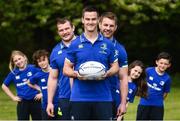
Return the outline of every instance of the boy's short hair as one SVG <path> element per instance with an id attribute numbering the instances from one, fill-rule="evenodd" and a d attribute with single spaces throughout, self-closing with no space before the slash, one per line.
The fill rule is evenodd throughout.
<path id="1" fill-rule="evenodd" d="M 156 59 L 156 60 L 165 59 L 169 60 L 169 63 L 171 63 L 172 59 L 171 55 L 169 53 L 165 52 L 160 52 L 162 53 L 159 53 Z"/>
<path id="2" fill-rule="evenodd" d="M 42 57 L 47 57 L 48 59 L 49 55 L 49 52 L 44 49 L 40 50 L 38 50 L 33 53 L 33 58 L 32 56 L 34 64 L 37 66 L 38 66 L 38 64 L 37 60 L 41 58 Z"/>

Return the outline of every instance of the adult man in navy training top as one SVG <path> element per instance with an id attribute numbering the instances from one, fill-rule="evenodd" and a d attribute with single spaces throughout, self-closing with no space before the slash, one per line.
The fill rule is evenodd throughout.
<path id="1" fill-rule="evenodd" d="M 116 115 L 120 115 L 126 112 L 126 101 L 128 90 L 128 60 L 126 51 L 123 45 L 120 44 L 113 36 L 117 28 L 117 17 L 114 13 L 110 12 L 106 12 L 102 14 L 99 20 L 99 26 L 101 34 L 106 37 L 113 42 L 115 49 L 116 54 L 118 54 L 119 69 L 119 73 L 118 76 L 115 76 L 111 77 L 111 88 L 113 99 L 113 118 L 117 117 L 116 116 Z M 117 112 L 117 108 L 119 110 L 120 112 Z M 120 87 L 118 86 L 120 85 Z M 118 93 L 120 92 L 120 94 Z M 120 84 L 119 83 L 120 81 Z M 120 91 L 119 90 L 120 88 Z"/>
<path id="2" fill-rule="evenodd" d="M 118 60 L 115 54 L 113 43 L 106 38 L 99 34 L 97 29 L 98 21 L 98 13 L 96 9 L 90 6 L 83 8 L 82 17 L 82 22 L 84 26 L 84 33 L 82 34 L 74 40 L 70 46 L 70 50 L 67 54 L 67 59 L 66 57 L 63 71 L 67 76 L 75 78 L 74 79 L 70 100 L 72 105 L 71 110 L 72 114 L 71 119 L 80 120 L 111 120 L 112 118 L 112 98 L 111 94 L 109 76 L 111 76 L 117 73 L 119 68 L 118 64 Z M 88 61 L 96 61 L 101 63 L 104 64 L 107 70 L 103 80 L 82 80 L 82 79 L 78 73 L 78 67 L 83 63 Z"/>
<path id="3" fill-rule="evenodd" d="M 74 31 L 75 27 L 73 25 L 68 19 L 64 18 L 60 19 L 59 17 L 57 20 L 57 28 L 59 36 L 62 38 L 62 41 L 56 45 L 52 51 L 50 58 L 50 65 L 52 69 L 51 70 L 49 75 L 48 84 L 48 101 L 47 112 L 49 116 L 54 116 L 54 107 L 52 101 L 53 103 L 53 97 L 57 87 L 59 92 L 59 107 L 60 107 L 58 111 L 59 111 L 60 119 L 65 120 L 69 120 L 70 118 L 70 104 L 69 102 L 71 90 L 70 85 L 70 81 L 71 79 L 63 74 L 64 58 L 65 60 L 66 54 L 73 39 L 74 40 L 75 38 Z M 58 84 L 58 87 L 57 86 Z"/>

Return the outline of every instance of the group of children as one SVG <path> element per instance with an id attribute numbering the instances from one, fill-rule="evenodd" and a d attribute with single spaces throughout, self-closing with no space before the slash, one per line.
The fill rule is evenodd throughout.
<path id="1" fill-rule="evenodd" d="M 57 113 L 55 117 L 49 117 L 46 112 L 47 102 L 47 84 L 50 68 L 48 55 L 50 54 L 45 50 L 40 50 L 36 51 L 33 55 L 33 60 L 35 64 L 35 65 L 28 64 L 28 60 L 26 56 L 23 52 L 17 50 L 13 50 L 10 59 L 9 67 L 11 71 L 5 79 L 2 85 L 2 88 L 7 95 L 14 101 L 18 102 L 17 107 L 17 114 L 18 120 L 29 120 L 31 114 L 32 121 L 33 120 L 38 120 L 45 119 L 43 120 L 52 119 L 57 119 Z M 13 93 L 8 87 L 12 81 L 15 84 L 16 88 L 17 95 L 13 94 Z M 54 102 L 55 110 L 58 110 L 58 95 L 57 93 L 54 97 Z M 42 97 L 42 102 L 41 100 Z"/>
<path id="2" fill-rule="evenodd" d="M 18 120 L 29 120 L 29 117 L 31 114 L 32 120 L 48 119 L 49 118 L 46 112 L 47 100 L 47 84 L 49 72 L 51 68 L 49 64 L 48 53 L 46 50 L 40 50 L 36 51 L 33 55 L 33 60 L 36 66 L 28 64 L 28 60 L 25 54 L 20 51 L 14 50 L 12 53 L 10 58 L 9 67 L 11 71 L 5 79 L 2 85 L 2 88 L 7 95 L 14 101 L 18 102 L 17 107 L 17 114 Z M 163 120 L 164 110 L 163 104 L 163 100 L 167 97 L 167 95 L 170 91 L 170 85 L 171 81 L 170 76 L 165 72 L 171 65 L 171 58 L 169 54 L 165 52 L 161 52 L 157 57 L 155 62 L 157 66 L 145 68 L 144 64 L 138 60 L 133 61 L 128 67 L 128 89 L 127 104 L 133 102 L 135 96 L 140 96 L 141 98 L 138 107 L 136 120 L 146 120 L 150 119 L 155 120 Z M 57 112 L 56 116 L 51 118 L 58 119 L 57 116 L 62 114 L 58 109 L 58 96 L 54 96 L 54 102 L 56 112 Z M 16 87 L 17 95 L 13 94 L 13 93 L 8 87 L 12 81 Z M 41 97 L 42 99 L 42 107 L 41 104 Z M 122 118 L 122 116 L 118 118 Z"/>

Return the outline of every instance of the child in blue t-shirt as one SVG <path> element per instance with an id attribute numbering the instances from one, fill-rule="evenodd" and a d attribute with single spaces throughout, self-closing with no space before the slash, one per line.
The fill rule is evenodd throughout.
<path id="1" fill-rule="evenodd" d="M 33 56 L 33 60 L 36 65 L 37 66 L 41 68 L 41 70 L 34 75 L 29 79 L 29 81 L 28 85 L 33 88 L 35 88 L 35 89 L 40 91 L 41 92 L 42 92 L 43 99 L 42 102 L 42 119 L 45 120 L 50 120 L 48 119 L 54 120 L 58 119 L 58 96 L 57 91 L 54 97 L 53 103 L 54 105 L 54 110 L 55 116 L 53 117 L 48 116 L 47 111 L 46 113 L 47 103 L 47 86 L 49 74 L 50 68 L 49 62 L 48 58 L 49 54 L 46 50 L 36 50 L 38 51 L 34 52 Z M 40 90 L 39 88 L 40 86 Z"/>
<path id="2" fill-rule="evenodd" d="M 147 84 L 145 80 L 146 77 L 144 64 L 140 61 L 138 60 L 133 61 L 129 66 L 128 69 L 128 91 L 127 102 L 126 106 L 128 106 L 128 103 L 133 103 L 135 96 L 145 97 L 143 98 L 147 97 Z M 119 121 L 123 119 L 123 115 L 121 116 L 119 116 L 118 119 Z"/>
<path id="3" fill-rule="evenodd" d="M 33 65 L 28 64 L 28 60 L 25 54 L 20 51 L 16 50 L 15 50 L 13 51 L 12 51 L 9 64 L 9 67 L 11 71 L 5 79 L 2 85 L 2 88 L 3 90 L 13 101 L 18 102 L 17 105 L 17 116 L 18 120 L 29 120 L 31 115 L 31 119 L 34 120 L 41 120 L 41 94 L 38 93 L 38 91 L 32 88 L 31 88 L 27 85 L 28 81 L 29 78 L 39 71 L 40 70 Z M 16 88 L 17 95 L 13 94 L 13 92 L 9 89 L 9 85 L 12 83 L 14 83 Z"/>
<path id="4" fill-rule="evenodd" d="M 147 79 L 146 77 L 148 88 L 148 97 L 146 98 L 141 98 L 138 107 L 137 111 L 137 115 L 136 119 L 139 120 L 163 120 L 164 110 L 164 100 L 167 96 L 167 95 L 170 91 L 170 87 L 171 79 L 167 72 L 166 71 L 171 65 L 171 56 L 166 52 L 161 52 L 157 57 L 156 62 L 155 60 L 156 66 L 154 67 L 149 67 L 146 69 Z"/>

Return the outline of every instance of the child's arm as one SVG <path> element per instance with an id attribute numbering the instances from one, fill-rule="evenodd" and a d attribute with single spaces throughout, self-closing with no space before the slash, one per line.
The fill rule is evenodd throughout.
<path id="1" fill-rule="evenodd" d="M 163 95 L 164 101 L 166 97 L 167 97 L 168 93 L 164 93 Z"/>
<path id="2" fill-rule="evenodd" d="M 27 82 L 28 86 L 40 92 L 41 92 L 41 90 L 39 86 L 35 84 L 31 84 L 30 80 L 27 81 L 28 83 Z"/>
<path id="3" fill-rule="evenodd" d="M 36 84 L 31 84 L 30 80 L 28 80 L 28 83 L 27 83 L 29 87 L 30 87 L 38 91 L 40 93 L 36 94 L 37 95 L 33 98 L 36 100 L 41 100 L 42 96 L 41 90 L 39 86 Z"/>
<path id="4" fill-rule="evenodd" d="M 14 95 L 10 89 L 4 84 L 2 84 L 2 88 L 5 93 L 14 101 L 18 101 L 17 102 L 21 101 L 21 97 L 20 99 L 19 97 Z"/>

